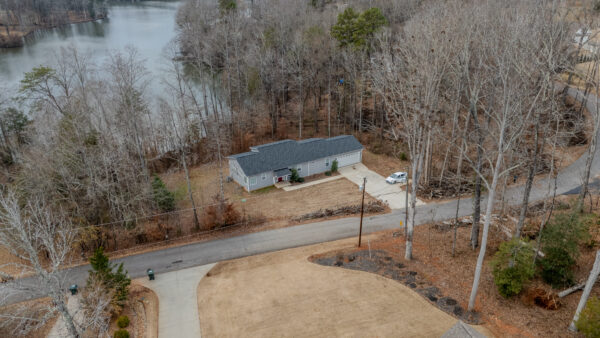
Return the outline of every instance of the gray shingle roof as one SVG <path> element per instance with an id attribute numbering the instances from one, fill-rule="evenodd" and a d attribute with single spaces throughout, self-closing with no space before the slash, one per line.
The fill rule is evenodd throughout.
<path id="1" fill-rule="evenodd" d="M 363 149 L 363 147 L 353 135 L 343 135 L 326 139 L 316 138 L 307 139 L 299 141 L 289 140 L 284 140 L 258 146 L 252 147 L 250 152 L 232 155 L 228 157 L 237 160 L 245 175 L 250 176 L 265 172 L 291 167 L 298 164 L 340 154 L 346 153 Z"/>

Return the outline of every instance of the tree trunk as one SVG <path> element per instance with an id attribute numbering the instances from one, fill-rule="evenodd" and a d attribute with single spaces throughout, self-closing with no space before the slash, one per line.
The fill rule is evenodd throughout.
<path id="1" fill-rule="evenodd" d="M 328 78 L 328 101 L 327 114 L 328 122 L 327 126 L 328 132 L 328 137 L 331 137 L 331 101 L 332 97 L 331 84 L 331 75 L 329 75 Z"/>
<path id="2" fill-rule="evenodd" d="M 600 125 L 600 120 L 598 102 L 596 102 L 596 112 L 591 112 L 594 119 L 594 123 L 593 134 L 590 141 L 590 146 L 587 153 L 586 162 L 584 173 L 582 180 L 583 180 L 577 203 L 577 208 L 580 209 L 582 208 L 584 199 L 588 189 L 590 175 L 592 163 L 594 158 L 597 144 L 598 132 Z M 594 95 L 596 97 L 596 101 L 598 101 L 598 97 Z"/>
<path id="3" fill-rule="evenodd" d="M 572 331 L 577 331 L 575 324 L 579 318 L 580 313 L 584 308 L 586 304 L 592 289 L 600 273 L 600 250 L 597 250 L 596 256 L 594 264 L 587 281 L 572 321 L 568 329 Z"/>
<path id="4" fill-rule="evenodd" d="M 56 305 L 56 308 L 61 315 L 62 318 L 70 336 L 70 337 L 75 338 L 79 338 L 79 333 L 75 326 L 74 321 L 72 316 L 69 312 L 66 304 L 62 295 L 53 292 L 53 300 Z"/>
<path id="5" fill-rule="evenodd" d="M 475 188 L 473 200 L 473 221 L 471 231 L 471 246 L 474 251 L 478 246 L 478 241 L 480 224 L 481 200 L 482 178 L 477 174 L 475 184 Z M 483 159 L 483 137 L 480 125 L 476 115 L 476 108 L 471 106 L 471 113 L 474 123 L 474 128 L 475 128 L 478 140 L 477 149 L 477 161 L 476 168 L 478 172 L 481 172 Z"/>
<path id="6" fill-rule="evenodd" d="M 302 132 L 303 118 L 304 104 L 303 83 L 302 75 L 300 75 L 299 82 L 300 80 L 299 89 L 299 101 L 300 99 L 299 106 L 298 116 L 299 122 L 299 139 L 302 139 Z"/>
<path id="7" fill-rule="evenodd" d="M 189 171 L 187 165 L 186 156 L 182 145 L 181 158 L 182 163 L 184 170 L 184 172 L 186 180 L 188 193 L 190 201 L 192 205 L 193 214 L 194 218 L 194 225 L 196 230 L 199 230 L 200 226 L 195 202 L 193 195 Z"/>
<path id="8" fill-rule="evenodd" d="M 537 169 L 537 165 L 539 154 L 539 148 L 538 142 L 539 138 L 539 134 L 540 114 L 538 113 L 536 117 L 535 126 L 534 148 L 533 161 L 529 168 L 527 179 L 524 191 L 523 199 L 519 218 L 515 233 L 514 238 L 520 238 L 525 219 L 527 214 L 529 198 L 535 175 Z"/>
<path id="9" fill-rule="evenodd" d="M 412 159 L 412 175 L 410 203 L 410 215 L 407 227 L 405 258 L 407 260 L 411 260 L 413 256 L 412 253 L 412 244 L 416 213 L 416 198 L 420 175 L 423 166 L 424 156 L 424 150 L 423 148 L 425 143 L 423 139 L 422 130 L 417 144 L 418 150 L 417 157 Z"/>
<path id="10" fill-rule="evenodd" d="M 313 106 L 313 117 L 314 121 L 315 135 L 317 135 L 319 131 L 318 118 L 318 105 L 319 97 L 317 91 L 315 90 L 314 94 L 315 94 Z"/>
<path id="11" fill-rule="evenodd" d="M 500 135 L 499 150 L 493 176 L 492 184 L 489 190 L 486 209 L 486 215 L 483 230 L 482 240 L 477 262 L 475 274 L 471 293 L 468 306 L 468 311 L 472 311 L 474 310 L 477 293 L 483 265 L 483 261 L 485 256 L 490 223 L 494 205 L 494 200 L 502 162 L 503 152 L 503 143 L 504 131 L 502 130 Z"/>

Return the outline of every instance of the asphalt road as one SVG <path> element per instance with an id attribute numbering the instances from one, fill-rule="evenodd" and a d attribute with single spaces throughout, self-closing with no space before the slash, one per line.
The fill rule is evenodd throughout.
<path id="1" fill-rule="evenodd" d="M 254 233 L 223 239 L 180 246 L 130 256 L 114 260 L 118 263 L 123 263 L 132 278 L 144 277 L 147 269 L 151 268 L 158 274 L 217 262 L 269 252 L 352 237 L 358 235 L 359 217 L 346 218 L 313 223 Z M 452 219 L 455 215 L 458 201 L 454 200 L 443 203 L 435 203 L 417 207 L 416 224 Z M 585 155 L 558 174 L 557 181 L 557 195 L 575 191 L 580 185 L 585 162 Z M 367 234 L 378 231 L 399 228 L 399 222 L 404 219 L 404 210 L 395 210 L 389 214 L 366 217 L 363 226 L 363 233 Z M 543 179 L 535 182 L 531 193 L 530 202 L 541 200 L 553 195 L 554 180 Z M 84 285 L 88 274 L 89 266 L 81 266 L 65 270 L 65 285 L 75 284 Z M 508 205 L 518 205 L 522 202 L 523 186 L 516 186 L 507 190 L 504 201 Z M 29 299 L 42 297 L 44 295 L 33 295 L 15 291 L 11 293 L 7 300 L 9 304 Z M 459 216 L 465 216 L 472 213 L 472 200 L 469 198 L 460 200 Z M 591 179 L 600 174 L 600 158 L 597 151 L 592 168 Z M 18 280 L 23 285 L 30 285 L 39 281 L 34 277 Z M 574 89 L 569 89 L 569 95 L 578 98 L 582 98 L 582 93 Z M 596 110 L 596 100 L 588 100 L 587 105 L 588 110 Z M 482 202 L 482 210 L 485 210 L 486 198 L 484 195 Z M 1 286 L 0 289 L 10 287 L 10 283 Z"/>

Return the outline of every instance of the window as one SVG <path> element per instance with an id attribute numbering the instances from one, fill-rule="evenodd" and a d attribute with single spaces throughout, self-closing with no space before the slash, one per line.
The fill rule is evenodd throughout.
<path id="1" fill-rule="evenodd" d="M 261 180 L 266 180 L 267 176 L 266 173 L 263 173 L 261 178 L 263 179 Z"/>
<path id="2" fill-rule="evenodd" d="M 244 176 L 244 183 L 247 183 L 248 181 L 247 176 Z"/>
<path id="3" fill-rule="evenodd" d="M 298 167 L 297 170 L 299 172 L 303 169 L 300 167 Z"/>
<path id="4" fill-rule="evenodd" d="M 329 167 L 330 162 L 329 164 L 329 158 L 327 158 L 325 163 L 326 167 Z"/>
<path id="5" fill-rule="evenodd" d="M 256 185 L 257 181 L 255 177 L 252 177 L 250 180 L 250 185 Z"/>

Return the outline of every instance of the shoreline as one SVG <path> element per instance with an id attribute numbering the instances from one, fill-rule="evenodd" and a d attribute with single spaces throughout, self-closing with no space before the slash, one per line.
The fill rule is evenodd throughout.
<path id="1" fill-rule="evenodd" d="M 48 25 L 34 25 L 24 26 L 23 30 L 19 29 L 18 26 L 12 26 L 10 35 L 7 35 L 5 26 L 0 27 L 0 49 L 10 49 L 23 47 L 25 38 L 31 35 L 37 31 L 48 29 L 52 29 L 68 25 L 81 23 L 92 22 L 105 19 L 109 16 L 106 15 L 101 15 L 95 18 L 88 18 L 78 17 L 74 19 L 69 18 L 68 22 L 60 24 Z"/>

